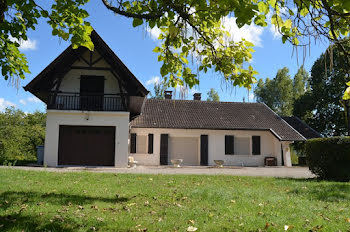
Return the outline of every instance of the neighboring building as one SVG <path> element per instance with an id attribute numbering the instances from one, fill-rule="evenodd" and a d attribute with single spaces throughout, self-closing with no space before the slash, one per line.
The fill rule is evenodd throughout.
<path id="1" fill-rule="evenodd" d="M 75 50 L 69 47 L 24 88 L 47 104 L 47 114 L 44 161 L 47 166 L 70 165 L 109 166 L 123 167 L 127 166 L 128 156 L 133 156 L 142 165 L 167 165 L 172 158 L 184 158 L 184 165 L 213 165 L 215 160 L 225 160 L 227 165 L 264 166 L 264 157 L 275 157 L 278 165 L 291 166 L 289 143 L 306 139 L 263 103 L 209 102 L 200 100 L 200 94 L 194 94 L 194 100 L 171 100 L 171 92 L 167 91 L 165 100 L 146 99 L 148 92 L 144 87 L 97 34 L 94 30 L 91 37 L 95 47 L 94 53 L 82 47 Z"/>
<path id="2" fill-rule="evenodd" d="M 322 137 L 322 135 L 300 119 L 299 117 L 293 116 L 282 116 L 280 117 L 284 120 L 302 135 L 307 139 L 318 138 Z"/>

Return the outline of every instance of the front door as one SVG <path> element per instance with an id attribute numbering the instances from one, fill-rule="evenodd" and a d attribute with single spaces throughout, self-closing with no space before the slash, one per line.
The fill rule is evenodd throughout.
<path id="1" fill-rule="evenodd" d="M 102 110 L 103 108 L 104 94 L 104 77 L 102 76 L 81 76 L 80 83 L 80 95 L 81 100 L 80 102 L 82 111 L 83 110 Z"/>

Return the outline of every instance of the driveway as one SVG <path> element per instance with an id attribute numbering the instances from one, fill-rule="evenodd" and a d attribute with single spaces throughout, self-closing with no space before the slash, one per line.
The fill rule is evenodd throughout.
<path id="1" fill-rule="evenodd" d="M 188 166 L 184 167 L 176 168 L 169 166 L 139 166 L 135 168 L 125 168 L 103 167 L 61 167 L 57 168 L 47 167 L 48 168 L 40 167 L 30 167 L 26 166 L 20 167 L 12 167 L 0 166 L 0 168 L 9 168 L 23 170 L 45 171 L 60 172 L 65 172 L 88 171 L 92 172 L 113 173 L 120 173 L 143 174 L 183 174 L 206 175 L 222 175 L 245 176 L 256 176 L 273 177 L 296 178 L 314 178 L 315 176 L 311 173 L 307 167 L 227 167 L 221 168 L 202 166 Z"/>

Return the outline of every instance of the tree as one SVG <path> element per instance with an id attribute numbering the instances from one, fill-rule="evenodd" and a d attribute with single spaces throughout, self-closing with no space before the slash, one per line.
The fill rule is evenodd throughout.
<path id="1" fill-rule="evenodd" d="M 0 162 L 12 160 L 35 160 L 36 154 L 36 146 L 44 144 L 45 133 L 46 115 L 45 113 L 39 112 L 29 113 L 27 114 L 20 110 L 12 108 L 7 108 L 4 112 L 0 112 Z"/>
<path id="2" fill-rule="evenodd" d="M 271 80 L 267 78 L 265 83 L 260 79 L 257 87 L 254 92 L 257 98 L 257 102 L 263 102 L 267 105 L 273 110 L 277 113 L 281 115 L 288 116 L 292 114 L 293 108 L 294 93 L 293 92 L 293 82 L 289 74 L 289 69 L 285 67 L 278 71 L 275 78 Z"/>
<path id="3" fill-rule="evenodd" d="M 185 0 L 141 0 L 131 1 L 123 0 L 115 1 L 101 0 L 105 7 L 115 13 L 126 17 L 133 18 L 133 27 L 144 25 L 151 28 L 158 27 L 161 31 L 159 38 L 161 46 L 155 48 L 154 52 L 159 53 L 158 60 L 163 63 L 160 70 L 162 77 L 173 87 L 187 85 L 191 88 L 199 83 L 197 68 L 194 72 L 189 66 L 188 58 L 196 56 L 197 60 L 193 65 L 198 65 L 198 70 L 205 72 L 212 69 L 222 74 L 224 79 L 236 86 L 243 86 L 249 88 L 256 81 L 255 77 L 257 73 L 248 63 L 252 58 L 253 44 L 248 41 L 233 42 L 228 39 L 229 35 L 222 25 L 222 19 L 230 15 L 236 16 L 236 23 L 240 27 L 254 23 L 265 28 L 270 23 L 275 26 L 282 35 L 282 42 L 288 41 L 296 46 L 306 48 L 312 38 L 319 40 L 326 40 L 342 49 L 345 55 L 345 59 L 350 66 L 348 51 L 343 46 L 343 39 L 349 40 L 350 14 L 350 1 L 336 0 L 331 1 L 321 0 L 244 0 L 238 1 L 216 0 L 200 0 L 189 2 Z M 29 72 L 25 56 L 18 50 L 19 42 L 27 39 L 27 31 L 35 28 L 40 18 L 46 18 L 48 23 L 52 28 L 52 34 L 66 40 L 70 40 L 75 48 L 82 45 L 93 51 L 93 45 L 89 37 L 92 29 L 90 25 L 86 20 L 88 13 L 82 8 L 89 0 L 75 0 L 55 1 L 49 10 L 39 5 L 33 0 L 0 0 L 0 66 L 5 79 L 16 77 L 24 78 L 26 72 Z"/>
<path id="4" fill-rule="evenodd" d="M 309 73 L 305 70 L 303 66 L 301 67 L 300 67 L 294 77 L 293 82 L 294 99 L 298 99 L 303 95 L 304 95 L 306 91 L 308 91 L 310 87 L 309 84 Z"/>
<path id="5" fill-rule="evenodd" d="M 345 118 L 344 107 L 341 102 L 342 94 L 347 87 L 343 84 L 350 81 L 350 74 L 344 56 L 347 56 L 342 50 L 337 47 L 333 48 L 333 59 L 323 53 L 314 63 L 311 70 L 310 85 L 310 89 L 305 95 L 300 97 L 294 104 L 294 114 L 302 119 L 315 129 L 324 135 L 329 136 L 344 135 L 347 131 L 347 127 Z M 350 42 L 344 47 L 350 52 Z M 332 60 L 332 68 L 325 64 L 329 64 Z"/>
<path id="6" fill-rule="evenodd" d="M 209 92 L 207 94 L 208 96 L 207 101 L 212 101 L 219 102 L 220 100 L 220 98 L 217 91 L 213 88 L 211 88 Z"/>
<path id="7" fill-rule="evenodd" d="M 152 95 L 152 93 L 150 98 L 155 99 L 164 99 L 164 92 L 167 88 L 166 82 L 165 84 L 163 80 L 162 82 L 158 83 L 154 83 L 154 95 Z"/>

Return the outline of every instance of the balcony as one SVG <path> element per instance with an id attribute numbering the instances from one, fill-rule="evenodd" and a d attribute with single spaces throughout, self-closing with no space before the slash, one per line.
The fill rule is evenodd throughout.
<path id="1" fill-rule="evenodd" d="M 126 105 L 125 98 L 120 94 L 93 94 L 83 95 L 79 93 L 50 93 L 47 106 L 47 109 L 66 110 L 70 110 L 93 111 L 126 111 Z"/>

